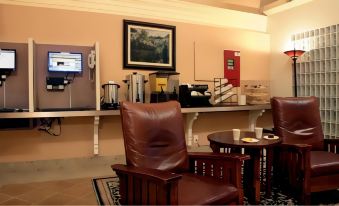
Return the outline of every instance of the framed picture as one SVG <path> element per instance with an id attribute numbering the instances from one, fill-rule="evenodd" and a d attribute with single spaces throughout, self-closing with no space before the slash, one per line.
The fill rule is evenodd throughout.
<path id="1" fill-rule="evenodd" d="M 124 20 L 124 64 L 124 68 L 128 68 L 148 70 L 164 70 L 175 71 L 175 26 L 166 25 L 142 22 L 126 20 Z"/>

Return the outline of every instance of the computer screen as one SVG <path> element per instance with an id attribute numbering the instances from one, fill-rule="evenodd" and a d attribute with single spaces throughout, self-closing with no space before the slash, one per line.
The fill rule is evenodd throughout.
<path id="1" fill-rule="evenodd" d="M 15 70 L 16 66 L 16 50 L 14 49 L 0 49 L 0 70 Z"/>
<path id="2" fill-rule="evenodd" d="M 82 53 L 78 53 L 60 52 L 48 52 L 48 71 L 52 72 L 81 73 L 82 71 Z"/>

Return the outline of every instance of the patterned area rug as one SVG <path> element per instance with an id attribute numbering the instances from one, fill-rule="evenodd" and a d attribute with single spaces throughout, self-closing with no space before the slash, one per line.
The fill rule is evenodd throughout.
<path id="1" fill-rule="evenodd" d="M 120 205 L 119 184 L 119 179 L 116 177 L 102 177 L 93 179 L 93 186 L 97 197 L 98 205 Z M 261 198 L 260 205 L 296 205 L 299 203 L 295 199 L 288 195 L 282 193 L 279 188 L 272 186 L 272 197 L 267 198 L 263 192 L 261 194 Z M 330 191 L 318 193 L 312 193 L 312 205 L 339 205 L 339 190 Z M 244 200 L 244 205 L 249 205 L 246 196 Z"/>

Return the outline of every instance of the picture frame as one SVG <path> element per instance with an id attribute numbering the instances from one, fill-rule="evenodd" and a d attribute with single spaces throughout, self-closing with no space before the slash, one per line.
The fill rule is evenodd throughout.
<path id="1" fill-rule="evenodd" d="M 127 69 L 157 70 L 176 71 L 176 40 L 175 42 L 176 34 L 176 28 L 175 26 L 127 20 L 123 20 L 123 50 L 123 67 Z"/>

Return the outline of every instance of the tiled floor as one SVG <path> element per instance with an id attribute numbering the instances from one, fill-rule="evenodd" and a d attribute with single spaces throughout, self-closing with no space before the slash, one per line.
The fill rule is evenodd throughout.
<path id="1" fill-rule="evenodd" d="M 83 178 L 79 179 L 64 180 L 56 181 L 40 182 L 21 184 L 15 184 L 5 185 L 0 188 L 0 205 L 32 205 L 30 204 L 39 205 L 97 205 L 96 197 L 92 185 L 91 178 Z"/>

